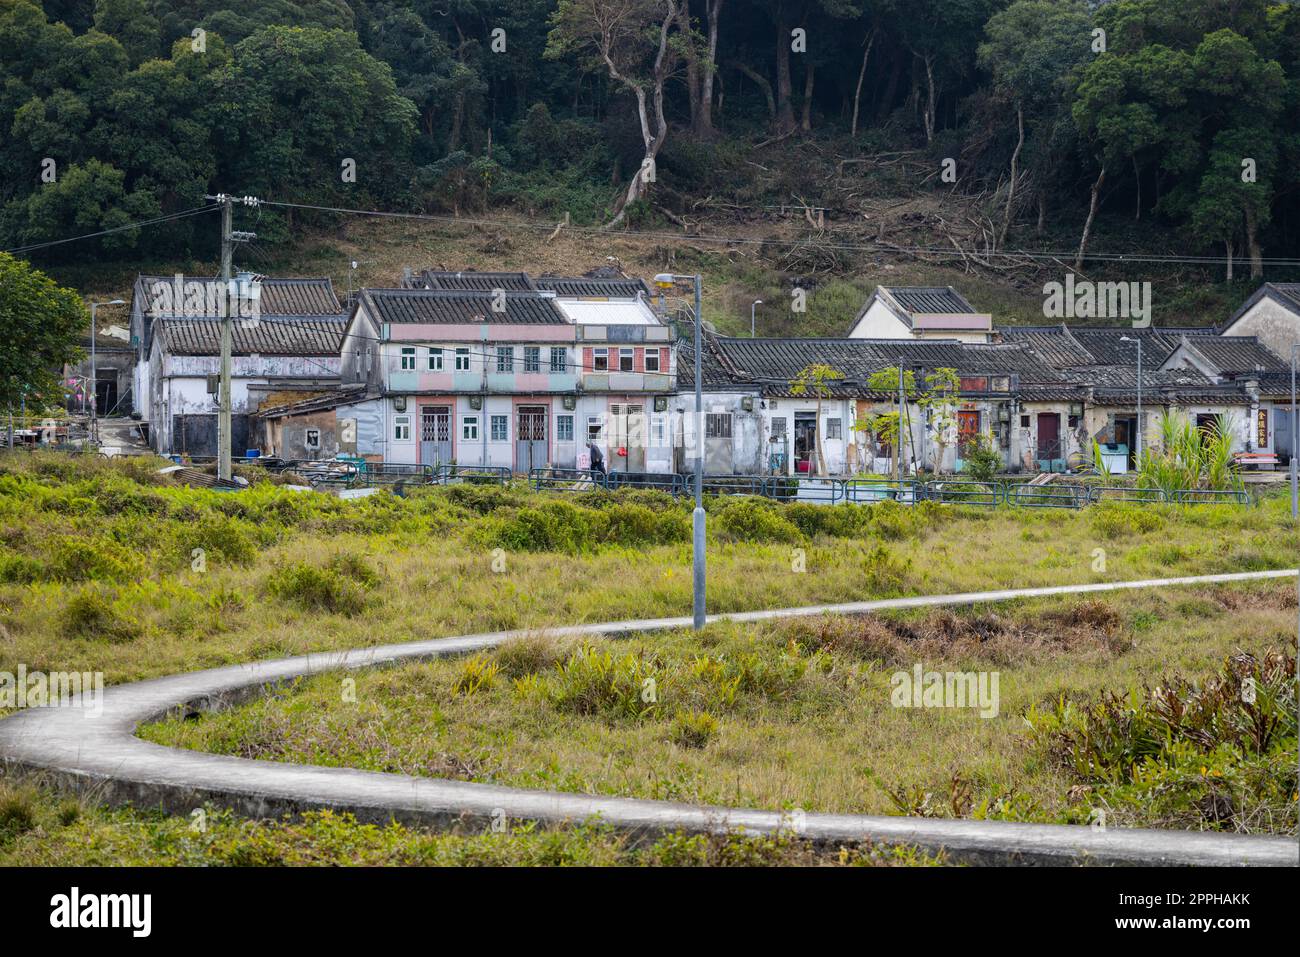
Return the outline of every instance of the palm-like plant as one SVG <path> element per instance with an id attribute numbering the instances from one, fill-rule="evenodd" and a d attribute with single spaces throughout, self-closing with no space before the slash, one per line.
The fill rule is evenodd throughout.
<path id="1" fill-rule="evenodd" d="M 1244 486 L 1232 463 L 1232 419 L 1226 415 L 1218 415 L 1213 429 L 1200 429 L 1188 420 L 1164 411 L 1157 420 L 1160 442 L 1157 448 L 1146 447 L 1142 451 L 1138 465 L 1138 488 L 1159 488 L 1169 494 L 1181 489 L 1240 490 Z"/>

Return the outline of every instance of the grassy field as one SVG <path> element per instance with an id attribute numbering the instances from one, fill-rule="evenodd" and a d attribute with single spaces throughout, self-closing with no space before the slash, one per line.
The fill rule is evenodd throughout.
<path id="1" fill-rule="evenodd" d="M 1208 762 L 1179 746 L 1152 756 L 1169 775 L 1196 777 L 1167 805 L 1144 798 L 1129 766 L 1079 774 L 1077 756 L 1091 706 L 1104 709 L 1106 691 L 1129 693 L 1173 670 L 1203 680 L 1237 652 L 1252 655 L 1263 686 L 1268 652 L 1293 645 L 1294 588 L 1278 585 L 1015 604 L 980 611 L 743 629 L 719 624 L 702 637 L 678 634 L 582 649 L 538 643 L 474 661 L 435 663 L 360 675 L 357 706 L 340 708 L 337 679 L 320 678 L 277 698 L 195 724 L 150 729 L 159 739 L 250 754 L 559 788 L 787 807 L 1073 820 L 1105 796 L 1118 820 L 1279 832 L 1292 827 L 1275 796 L 1296 784 L 1268 770 L 1294 745 L 1294 717 L 1247 762 L 1234 741 L 1214 741 Z M 0 670 L 102 670 L 110 684 L 240 661 L 489 630 L 689 613 L 690 604 L 689 509 L 664 496 L 645 492 L 553 498 L 518 489 L 459 487 L 349 502 L 262 484 L 236 495 L 172 487 L 153 474 L 157 464 L 24 455 L 0 459 Z M 1281 567 L 1300 543 L 1281 500 L 1251 508 L 1102 506 L 1079 513 L 929 507 L 776 505 L 747 499 L 710 501 L 710 611 L 723 611 L 884 597 Z M 221 850 L 185 844 L 185 823 L 85 804 L 73 815 L 54 794 L 7 785 L 0 806 L 0 860 L 139 860 L 224 860 Z M 357 859 L 526 860 L 583 852 L 641 864 L 655 859 L 609 835 L 393 835 L 327 816 L 296 824 L 225 821 L 207 833 L 296 861 L 317 830 L 354 833 Z M 888 675 L 919 660 L 942 670 L 1000 670 L 1002 703 L 996 720 L 945 709 L 893 709 L 886 696 Z M 651 714 L 625 715 L 577 702 L 608 652 L 612 668 L 651 667 L 664 696 Z M 1249 779 L 1249 800 L 1195 810 L 1216 776 Z M 701 859 L 720 864 L 730 851 L 709 844 Z M 773 859 L 813 853 L 792 844 L 772 851 Z M 474 668 L 494 676 L 473 691 Z M 855 848 L 849 859 L 882 860 Z"/>

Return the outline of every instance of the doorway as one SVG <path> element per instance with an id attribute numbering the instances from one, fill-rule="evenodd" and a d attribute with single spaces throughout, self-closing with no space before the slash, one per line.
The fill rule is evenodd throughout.
<path id="1" fill-rule="evenodd" d="M 452 459 L 451 420 L 451 407 L 446 405 L 424 406 L 422 410 L 420 460 L 422 464 L 438 467 L 444 464 L 450 464 Z"/>
<path id="2" fill-rule="evenodd" d="M 118 394 L 116 379 L 97 379 L 95 383 L 95 410 L 97 416 L 110 416 L 115 412 L 118 402 Z"/>
<path id="3" fill-rule="evenodd" d="M 812 474 L 815 470 L 815 461 L 817 446 L 817 427 L 816 412 L 795 412 L 794 417 L 794 441 L 793 446 L 794 456 L 793 460 L 795 473 Z"/>
<path id="4" fill-rule="evenodd" d="M 1060 413 L 1039 413 L 1037 421 L 1037 448 L 1036 458 L 1040 469 L 1046 471 L 1054 471 L 1056 467 L 1055 463 L 1063 458 L 1060 439 Z"/>
<path id="5" fill-rule="evenodd" d="M 517 407 L 516 451 L 516 470 L 525 472 L 545 466 L 549 460 L 547 434 L 548 411 L 545 405 L 522 405 Z"/>

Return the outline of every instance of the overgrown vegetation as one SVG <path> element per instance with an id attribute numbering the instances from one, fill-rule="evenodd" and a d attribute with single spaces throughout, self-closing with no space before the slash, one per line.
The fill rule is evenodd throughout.
<path id="1" fill-rule="evenodd" d="M 472 659 L 360 675 L 357 711 L 340 710 L 336 675 L 305 683 L 298 693 L 187 726 L 188 742 L 253 756 L 372 765 L 383 769 L 556 788 L 811 810 L 810 792 L 831 808 L 884 812 L 914 806 L 951 814 L 954 768 L 960 768 L 970 812 L 1059 820 L 1073 814 L 1066 769 L 1026 766 L 1021 714 L 1054 701 L 1133 688 L 1170 669 L 1199 676 L 1239 650 L 1259 657 L 1290 640 L 1294 602 L 1289 586 L 1141 596 L 1120 604 L 1006 606 L 990 613 L 801 622 L 756 633 L 728 626 L 631 642 L 553 642 L 541 632 L 555 624 L 683 615 L 690 606 L 689 504 L 646 490 L 550 496 L 515 487 L 454 486 L 348 501 L 259 483 L 237 494 L 176 487 L 156 473 L 162 462 L 23 453 L 0 458 L 0 669 L 103 670 L 109 683 L 271 657 L 512 628 L 532 635 Z M 828 506 L 710 497 L 709 610 L 734 611 L 905 595 L 1269 568 L 1300 547 L 1281 497 L 1252 508 L 1106 504 L 1079 513 L 921 505 Z M 59 801 L 36 792 L 36 825 L 17 839 L 32 860 L 142 859 L 148 849 L 125 832 L 153 834 L 162 860 L 226 862 L 219 851 L 178 847 L 169 822 L 89 810 L 71 831 L 52 827 Z M 968 725 L 950 716 L 880 709 L 888 673 L 920 659 L 965 668 L 1004 668 L 1002 719 Z M 268 838 L 288 860 L 306 860 L 296 825 L 272 824 Z M 502 858 L 529 860 L 531 840 Z M 1098 546 L 1106 548 L 1106 570 L 1093 566 Z M 360 856 L 384 859 L 381 841 Z M 692 854 L 717 857 L 684 839 Z M 99 848 L 73 848 L 91 835 Z M 257 735 L 240 723 L 255 715 Z"/>

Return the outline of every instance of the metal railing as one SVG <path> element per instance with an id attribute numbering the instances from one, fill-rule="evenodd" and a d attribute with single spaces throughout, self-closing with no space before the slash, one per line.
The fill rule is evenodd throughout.
<path id="1" fill-rule="evenodd" d="M 623 488 L 648 489 L 666 492 L 674 496 L 690 493 L 693 488 L 693 479 L 673 473 L 616 472 L 607 473 L 603 487 L 612 490 Z"/>
<path id="2" fill-rule="evenodd" d="M 1035 508 L 1062 508 L 1077 509 L 1088 503 L 1088 493 L 1086 488 L 1074 485 L 1050 483 L 1045 484 L 1019 483 L 1007 483 L 1003 489 L 1004 501 L 1010 505 Z"/>
<path id="3" fill-rule="evenodd" d="M 591 470 L 585 470 L 566 468 L 540 467 L 529 470 L 528 477 L 529 486 L 536 491 L 589 491 L 599 488 L 606 488 L 605 476 L 601 473 Z"/>
<path id="4" fill-rule="evenodd" d="M 1168 502 L 1170 497 L 1160 488 L 1141 488 L 1125 486 L 1109 486 L 1093 485 L 1088 487 L 1088 504 L 1095 504 L 1102 501 L 1110 501 L 1127 502 L 1143 504 Z"/>
<path id="5" fill-rule="evenodd" d="M 924 492 L 917 480 L 906 479 L 902 480 L 855 478 L 844 481 L 846 502 L 857 504 L 872 504 L 883 501 L 889 500 L 905 504 L 913 504 L 923 498 Z"/>
<path id="6" fill-rule="evenodd" d="M 1249 494 L 1243 490 L 1180 489 L 1174 492 L 1174 502 L 1185 505 L 1210 504 L 1235 504 L 1248 505 L 1251 501 Z"/>
<path id="7" fill-rule="evenodd" d="M 493 484 L 503 486 L 512 479 L 513 473 L 509 467 L 501 466 L 469 465 L 457 465 L 445 464 L 438 467 L 435 482 L 444 485 L 459 482 L 466 482 L 474 484 Z"/>
<path id="8" fill-rule="evenodd" d="M 394 485 L 400 483 L 423 485 L 434 484 L 437 480 L 437 474 L 433 466 L 428 465 L 393 463 L 368 463 L 359 467 L 353 485 L 359 487 L 373 487 L 383 485 Z"/>
<path id="9" fill-rule="evenodd" d="M 1003 487 L 997 482 L 980 482 L 964 480 L 930 480 L 921 485 L 926 500 L 942 504 L 958 504 L 976 506 L 993 507 L 999 505 L 1005 500 Z"/>

